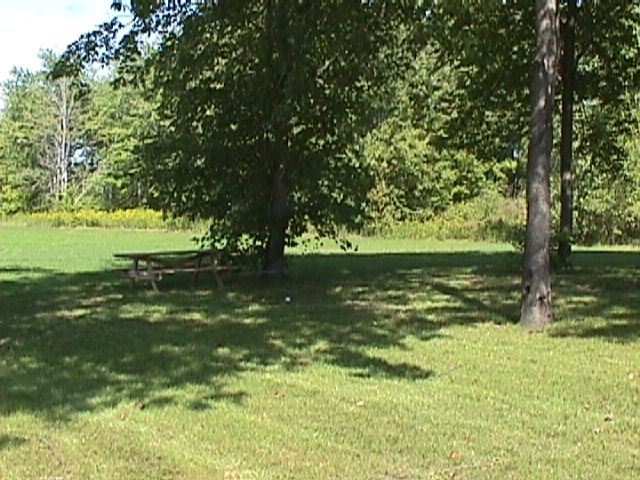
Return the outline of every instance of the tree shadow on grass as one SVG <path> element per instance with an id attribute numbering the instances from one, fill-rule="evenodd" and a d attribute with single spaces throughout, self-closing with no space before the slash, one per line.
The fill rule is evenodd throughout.
<path id="1" fill-rule="evenodd" d="M 595 251 L 579 251 L 573 254 L 574 267 L 571 271 L 555 275 L 555 307 L 559 321 L 556 328 L 551 331 L 551 335 L 558 337 L 597 338 L 618 342 L 632 342 L 640 339 L 640 279 L 637 274 L 640 270 L 640 251 Z"/>
<path id="2" fill-rule="evenodd" d="M 508 253 L 485 254 L 469 252 L 450 254 L 312 255 L 295 257 L 289 275 L 279 282 L 243 275 L 228 277 L 225 290 L 204 288 L 191 291 L 188 277 L 169 278 L 161 283 L 161 294 L 155 294 L 144 284 L 130 290 L 127 282 L 110 272 L 62 273 L 41 272 L 32 276 L 15 276 L 3 281 L 0 294 L 0 413 L 28 411 L 56 420 L 72 419 L 78 413 L 114 407 L 124 401 L 150 408 L 179 403 L 195 410 L 211 408 L 220 402 L 243 402 L 248 393 L 234 389 L 234 378 L 272 368 L 300 371 L 313 364 L 330 364 L 360 379 L 422 381 L 438 373 L 412 359 L 410 339 L 424 343 L 445 335 L 448 326 L 490 322 L 503 323 L 515 320 L 518 302 L 519 263 L 516 255 Z M 608 293 L 600 298 L 605 309 L 618 299 Z"/>
<path id="3" fill-rule="evenodd" d="M 54 270 L 38 267 L 0 267 L 0 274 L 10 274 L 14 276 L 31 275 L 35 273 L 43 273 L 48 274 L 55 273 Z"/>
<path id="4" fill-rule="evenodd" d="M 23 437 L 3 434 L 0 434 L 0 451 L 7 449 L 18 447 L 23 444 L 27 442 L 27 439 Z"/>

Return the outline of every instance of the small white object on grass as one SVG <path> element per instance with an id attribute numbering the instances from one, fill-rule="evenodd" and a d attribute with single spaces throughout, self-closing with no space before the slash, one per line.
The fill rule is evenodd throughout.
<path id="1" fill-rule="evenodd" d="M 292 298 L 289 296 L 285 296 L 285 300 L 284 298 L 285 303 L 290 303 L 292 302 Z"/>

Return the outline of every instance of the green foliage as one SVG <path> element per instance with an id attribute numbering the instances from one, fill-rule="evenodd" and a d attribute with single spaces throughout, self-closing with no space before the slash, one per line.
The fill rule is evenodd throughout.
<path id="1" fill-rule="evenodd" d="M 604 105 L 600 103 L 588 106 L 583 109 L 581 123 L 584 129 L 579 137 L 580 141 L 576 149 L 577 164 L 576 168 L 575 223 L 574 236 L 576 241 L 586 244 L 603 243 L 626 243 L 634 241 L 640 236 L 640 220 L 637 207 L 640 196 L 640 184 L 637 179 L 640 168 L 640 151 L 637 140 L 640 130 L 640 104 L 634 99 L 623 99 L 618 105 L 612 104 Z"/>
<path id="2" fill-rule="evenodd" d="M 77 154 L 80 148 L 79 121 L 83 107 L 82 85 L 80 80 L 67 77 L 52 79 L 49 74 L 57 57 L 48 50 L 40 53 L 42 69 L 36 73 L 25 70 L 14 70 L 11 77 L 2 87 L 7 102 L 0 118 L 0 211 L 7 213 L 18 211 L 33 211 L 54 206 L 71 193 L 70 187 L 79 185 L 80 175 Z"/>
<path id="3" fill-rule="evenodd" d="M 375 97 L 382 48 L 387 46 L 394 24 L 388 19 L 399 11 L 393 8 L 378 10 L 377 6 L 364 3 L 305 2 L 295 3 L 281 2 L 224 3 L 198 9 L 180 20 L 174 29 L 163 38 L 154 60 L 156 85 L 161 97 L 157 135 L 145 150 L 147 167 L 157 189 L 157 204 L 173 214 L 213 220 L 211 240 L 262 258 L 281 233 L 289 246 L 310 227 L 321 236 L 335 237 L 342 226 L 354 226 L 361 216 L 371 176 L 358 157 L 349 153 L 371 123 L 369 100 Z"/>
<path id="4" fill-rule="evenodd" d="M 45 174 L 37 169 L 23 168 L 15 166 L 7 167 L 5 163 L 3 170 L 0 174 L 3 178 L 0 182 L 0 213 L 5 214 L 11 214 L 22 211 L 37 210 L 41 209 L 45 204 L 45 193 L 44 186 L 46 182 Z M 8 157 L 4 157 L 5 162 Z"/>
<path id="5" fill-rule="evenodd" d="M 42 119 L 44 95 L 40 83 L 41 78 L 30 72 L 22 70 L 13 70 L 11 79 L 3 85 L 5 100 L 5 106 L 0 117 L 0 212 L 11 213 L 21 210 L 36 210 L 46 205 L 46 193 L 48 189 L 48 172 L 41 160 L 45 153 L 42 141 L 45 134 L 42 130 L 44 123 Z"/>
<path id="6" fill-rule="evenodd" d="M 378 235 L 386 238 L 431 239 L 443 240 L 448 239 L 492 241 L 511 243 L 517 250 L 521 250 L 526 226 L 526 207 L 522 199 L 512 199 L 506 198 L 496 191 L 487 190 L 479 196 L 467 201 L 454 204 L 445 211 L 428 219 L 381 222 L 375 224 L 366 231 L 369 235 Z"/>
<path id="7" fill-rule="evenodd" d="M 0 212 L 7 214 L 54 209 L 72 209 L 87 206 L 103 209 L 122 209 L 146 205 L 150 187 L 144 174 L 139 152 L 155 120 L 153 112 L 153 96 L 131 85 L 115 88 L 110 77 L 98 77 L 85 71 L 76 78 L 64 77 L 54 78 L 50 76 L 56 57 L 45 51 L 42 55 L 42 69 L 37 72 L 16 69 L 4 87 L 6 105 L 0 117 Z"/>
<path id="8" fill-rule="evenodd" d="M 83 202 L 104 209 L 124 209 L 147 205 L 150 198 L 150 187 L 140 152 L 151 134 L 154 124 L 157 120 L 154 110 L 155 104 L 151 94 L 131 84 L 115 86 L 106 78 L 93 82 L 89 101 L 83 124 L 84 150 L 87 162 L 96 166 L 84 183 L 85 193 Z"/>
<path id="9" fill-rule="evenodd" d="M 434 2 L 429 33 L 437 45 L 441 64 L 456 65 L 459 72 L 455 77 L 456 100 L 451 106 L 456 112 L 449 123 L 448 147 L 467 151 L 484 162 L 488 179 L 496 183 L 505 194 L 516 196 L 524 191 L 527 133 L 529 129 L 531 60 L 534 56 L 533 2 L 516 0 L 506 2 L 465 0 L 454 2 Z"/>
<path id="10" fill-rule="evenodd" d="M 377 225 L 383 225 L 393 222 L 422 221 L 442 212 L 453 204 L 464 201 L 478 195 L 485 185 L 486 166 L 471 153 L 452 147 L 450 126 L 456 121 L 457 110 L 455 106 L 462 96 L 457 79 L 463 72 L 454 64 L 442 64 L 432 44 L 428 43 L 415 52 L 403 51 L 408 67 L 402 76 L 393 79 L 382 97 L 384 119 L 364 140 L 361 153 L 374 177 L 374 186 L 369 194 L 367 215 Z"/>
<path id="11" fill-rule="evenodd" d="M 472 198 L 479 193 L 483 185 L 483 166 L 473 157 L 461 151 L 438 150 L 435 146 L 425 130 L 412 127 L 391 119 L 373 132 L 367 140 L 363 152 L 375 176 L 375 185 L 369 195 L 369 215 L 376 224 L 384 224 L 391 221 L 424 220 L 442 212 L 453 204 Z"/>
<path id="12" fill-rule="evenodd" d="M 577 49 L 577 69 L 575 135 L 575 241 L 588 243 L 628 241 L 638 235 L 629 201 L 634 195 L 632 165 L 636 161 L 627 156 L 624 145 L 631 137 L 629 111 L 628 97 L 635 94 L 640 81 L 640 44 L 637 36 L 640 23 L 640 6 L 637 1 L 616 0 L 609 2 L 578 2 Z M 465 101 L 456 103 L 457 114 L 453 123 L 459 135 L 450 137 L 459 148 L 472 152 L 488 166 L 489 177 L 495 180 L 504 193 L 515 196 L 522 192 L 526 160 L 526 141 L 529 117 L 530 60 L 533 56 L 533 1 L 485 2 L 466 0 L 458 2 L 434 2 L 430 19 L 432 36 L 443 54 L 443 63 L 456 62 L 465 73 L 457 78 Z M 566 2 L 560 2 L 561 15 L 565 15 Z"/>
<path id="13" fill-rule="evenodd" d="M 638 36 L 640 21 L 640 3 L 636 0 L 613 0 L 608 2 L 600 1 L 587 1 L 579 2 L 579 19 L 577 31 L 577 47 L 579 80 L 576 93 L 578 101 L 598 100 L 604 105 L 615 105 L 622 107 L 626 97 L 635 90 L 640 83 L 640 43 Z"/>

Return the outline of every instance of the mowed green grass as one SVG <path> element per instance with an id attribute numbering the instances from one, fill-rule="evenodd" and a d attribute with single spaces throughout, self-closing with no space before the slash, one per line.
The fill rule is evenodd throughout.
<path id="1" fill-rule="evenodd" d="M 553 276 L 557 325 L 543 334 L 528 334 L 512 323 L 518 316 L 519 258 L 508 246 L 449 242 L 410 242 L 355 239 L 359 252 L 344 254 L 330 244 L 315 252 L 293 252 L 287 277 L 281 282 L 245 274 L 227 277 L 225 290 L 210 289 L 207 277 L 194 292 L 185 276 L 165 279 L 159 295 L 143 284 L 133 289 L 111 270 L 113 252 L 191 247 L 189 233 L 46 229 L 2 226 L 0 230 L 0 479 L 548 479 L 631 479 L 640 477 L 640 283 L 637 277 L 640 257 L 638 250 L 577 251 L 572 273 Z"/>

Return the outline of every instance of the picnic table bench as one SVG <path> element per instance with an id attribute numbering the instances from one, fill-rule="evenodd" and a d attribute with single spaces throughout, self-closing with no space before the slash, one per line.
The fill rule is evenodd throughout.
<path id="1" fill-rule="evenodd" d="M 218 288 L 224 287 L 219 272 L 228 270 L 228 267 L 220 267 L 218 263 L 220 253 L 215 249 L 206 249 L 202 250 L 179 250 L 150 252 L 114 253 L 115 258 L 123 260 L 131 260 L 130 267 L 117 269 L 126 275 L 130 280 L 133 286 L 137 280 L 150 282 L 155 292 L 159 291 L 157 283 L 162 280 L 164 276 L 183 272 L 192 274 L 192 286 L 196 284 L 200 273 L 208 271 L 213 273 Z"/>

